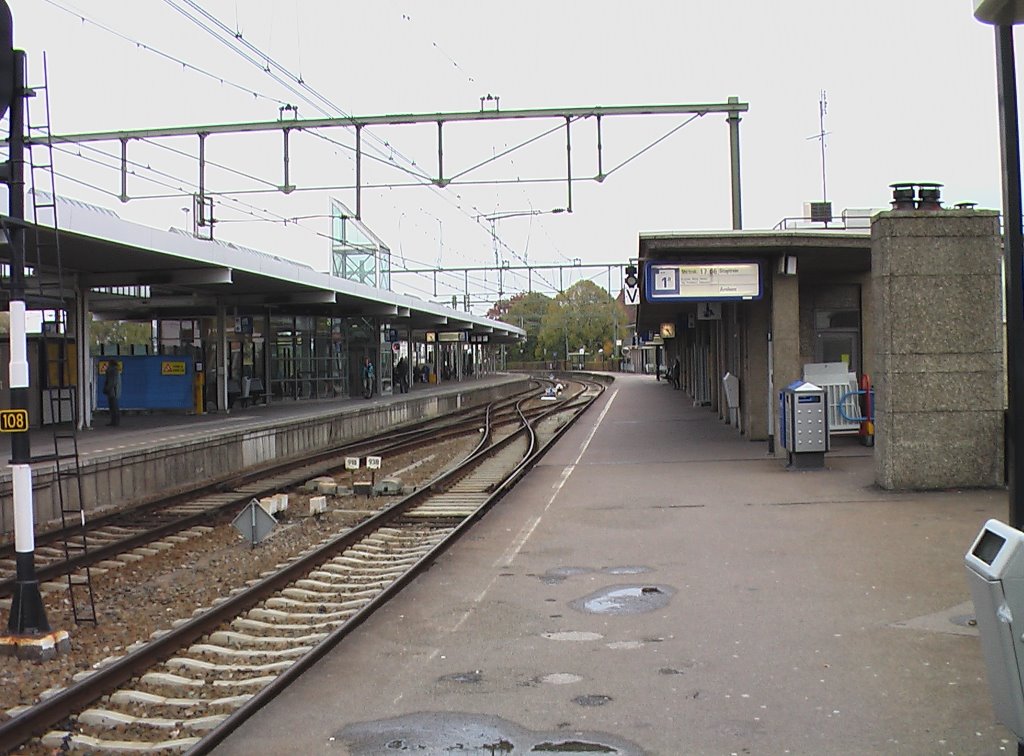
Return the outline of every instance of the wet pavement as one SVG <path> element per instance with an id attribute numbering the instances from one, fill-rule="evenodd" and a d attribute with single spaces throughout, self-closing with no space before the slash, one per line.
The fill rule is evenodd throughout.
<path id="1" fill-rule="evenodd" d="M 793 473 L 703 409 L 690 406 L 683 394 L 644 376 L 622 376 L 531 473 L 459 543 L 216 751 L 221 754 L 519 754 L 552 753 L 685 754 L 996 754 L 1015 750 L 1012 734 L 994 722 L 962 558 L 987 517 L 1006 518 L 1006 491 L 884 492 L 873 485 L 872 450 L 839 440 L 823 471 Z"/>

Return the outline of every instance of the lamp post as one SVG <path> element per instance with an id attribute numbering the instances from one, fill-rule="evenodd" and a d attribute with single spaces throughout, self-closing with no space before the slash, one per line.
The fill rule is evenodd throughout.
<path id="1" fill-rule="evenodd" d="M 1004 252 L 1006 275 L 1007 412 L 1006 448 L 1008 476 L 1009 524 L 1019 530 L 1024 524 L 1024 369 L 1021 339 L 1024 334 L 1024 299 L 1022 295 L 1022 281 L 1024 258 L 1024 225 L 1022 216 L 1019 124 L 1013 36 L 1013 25 L 1024 22 L 1024 0 L 974 0 L 976 19 L 995 26 L 998 108 L 1003 194 Z M 1024 745 L 1018 732 L 1017 755 L 1024 756 Z"/>
<path id="2" fill-rule="evenodd" d="M 995 25 L 995 41 L 1003 195 L 1004 247 L 1006 274 L 1007 350 L 1007 440 L 1009 524 L 1019 530 L 1024 524 L 1024 362 L 1021 340 L 1024 335 L 1024 300 L 1022 296 L 1022 265 L 1024 261 L 1024 230 L 1022 222 L 1021 180 L 1019 130 L 1013 35 L 1013 25 L 1024 22 L 1024 0 L 975 0 L 975 16 L 978 20 Z M 1019 743 L 1018 752 L 1024 754 Z"/>

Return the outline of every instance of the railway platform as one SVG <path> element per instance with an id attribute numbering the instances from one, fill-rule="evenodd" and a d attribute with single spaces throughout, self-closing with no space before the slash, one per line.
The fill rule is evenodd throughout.
<path id="1" fill-rule="evenodd" d="M 990 754 L 1014 750 L 1012 734 L 994 723 L 962 557 L 987 517 L 1006 518 L 1005 490 L 892 493 L 874 486 L 871 450 L 840 439 L 822 471 L 788 472 L 779 461 L 652 376 L 619 375 L 599 400 L 512 491 L 429 569 L 216 749 L 217 754 L 555 753 L 682 754 Z"/>
<path id="2" fill-rule="evenodd" d="M 505 396 L 523 388 L 528 378 L 524 375 L 494 374 L 457 382 L 414 385 L 409 393 L 364 398 L 285 401 L 234 409 L 229 413 L 189 414 L 123 412 L 120 427 L 107 427 L 105 415 L 97 414 L 95 427 L 76 433 L 86 509 L 92 511 L 116 505 L 120 501 L 140 500 L 168 493 L 181 486 L 219 478 L 279 457 L 297 456 L 329 445 L 370 435 L 393 427 Z M 61 516 L 53 462 L 34 465 L 34 503 L 37 523 L 49 522 Z M 13 537 L 10 471 L 0 467 L 0 537 Z M 54 428 L 44 427 L 29 431 L 33 458 L 54 454 Z M 0 434 L 0 458 L 10 458 L 10 434 Z M 60 454 L 70 450 L 68 441 L 60 441 Z"/>

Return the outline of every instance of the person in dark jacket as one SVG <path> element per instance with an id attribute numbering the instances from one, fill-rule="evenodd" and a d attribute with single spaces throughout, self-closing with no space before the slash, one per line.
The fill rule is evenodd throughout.
<path id="1" fill-rule="evenodd" d="M 404 356 L 398 360 L 398 361 L 395 367 L 396 381 L 399 389 L 399 393 L 408 393 L 409 389 L 409 373 L 408 364 Z"/>
<path id="2" fill-rule="evenodd" d="M 110 420 L 108 425 L 116 427 L 120 425 L 120 401 L 122 389 L 122 378 L 121 374 L 120 363 L 116 361 L 110 361 L 107 366 L 103 391 L 108 400 L 108 404 L 110 412 Z"/>
<path id="3" fill-rule="evenodd" d="M 362 370 L 363 396 L 368 399 L 372 396 L 375 390 L 376 379 L 374 366 L 369 357 L 365 357 L 364 364 Z"/>

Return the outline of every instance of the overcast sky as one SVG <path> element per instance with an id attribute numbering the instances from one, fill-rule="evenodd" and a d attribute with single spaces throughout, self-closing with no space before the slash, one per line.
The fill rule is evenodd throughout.
<path id="1" fill-rule="evenodd" d="M 169 0 L 12 0 L 16 46 L 29 52 L 29 84 L 41 84 L 46 52 L 54 134 L 278 119 L 283 104 L 297 105 L 299 117 L 480 110 L 482 96 L 498 96 L 501 110 L 607 105 L 721 102 L 734 95 L 751 106 L 741 125 L 743 216 L 747 229 L 769 229 L 784 217 L 803 215 L 803 203 L 823 199 L 819 131 L 819 95 L 827 93 L 826 179 L 834 209 L 887 207 L 890 182 L 941 181 L 946 202 L 975 201 L 982 207 L 999 208 L 1000 187 L 993 29 L 974 20 L 970 0 L 862 0 L 857 3 L 745 0 L 642 2 L 473 1 Z M 392 249 L 395 268 L 508 264 L 621 263 L 634 255 L 642 231 L 724 229 L 730 226 L 728 131 L 724 115 L 710 114 L 688 124 L 599 183 L 587 180 L 597 173 L 595 128 L 592 119 L 573 126 L 573 213 L 523 215 L 496 221 L 497 250 L 484 214 L 544 211 L 567 206 L 565 182 L 527 183 L 523 179 L 565 177 L 564 127 L 465 177 L 522 181 L 518 184 L 366 189 L 362 202 L 364 220 Z M 250 192 L 217 199 L 217 236 L 326 269 L 329 197 L 354 207 L 353 131 L 337 128 L 325 139 L 303 134 L 292 140 L 291 181 L 299 187 L 341 187 L 283 195 L 272 189 L 283 181 L 280 135 L 210 137 L 207 158 L 236 172 L 210 167 L 206 187 L 213 192 Z M 131 144 L 130 196 L 165 196 L 119 203 L 120 178 L 116 169 L 116 142 L 57 152 L 58 193 L 114 209 L 121 217 L 161 228 L 187 225 L 197 172 L 195 156 L 196 139 Z M 436 125 L 375 128 L 363 136 L 367 151 L 363 181 L 377 185 L 410 183 L 410 171 L 437 174 Z M 445 128 L 445 174 L 452 175 L 547 132 L 554 121 L 453 125 Z M 604 119 L 603 169 L 618 165 L 684 122 L 686 115 Z M 396 275 L 394 288 L 432 299 L 432 283 Z M 588 269 L 586 275 L 607 286 L 608 272 Z M 229 34 L 210 33 L 220 21 Z M 505 276 L 505 292 L 518 284 Z"/>

